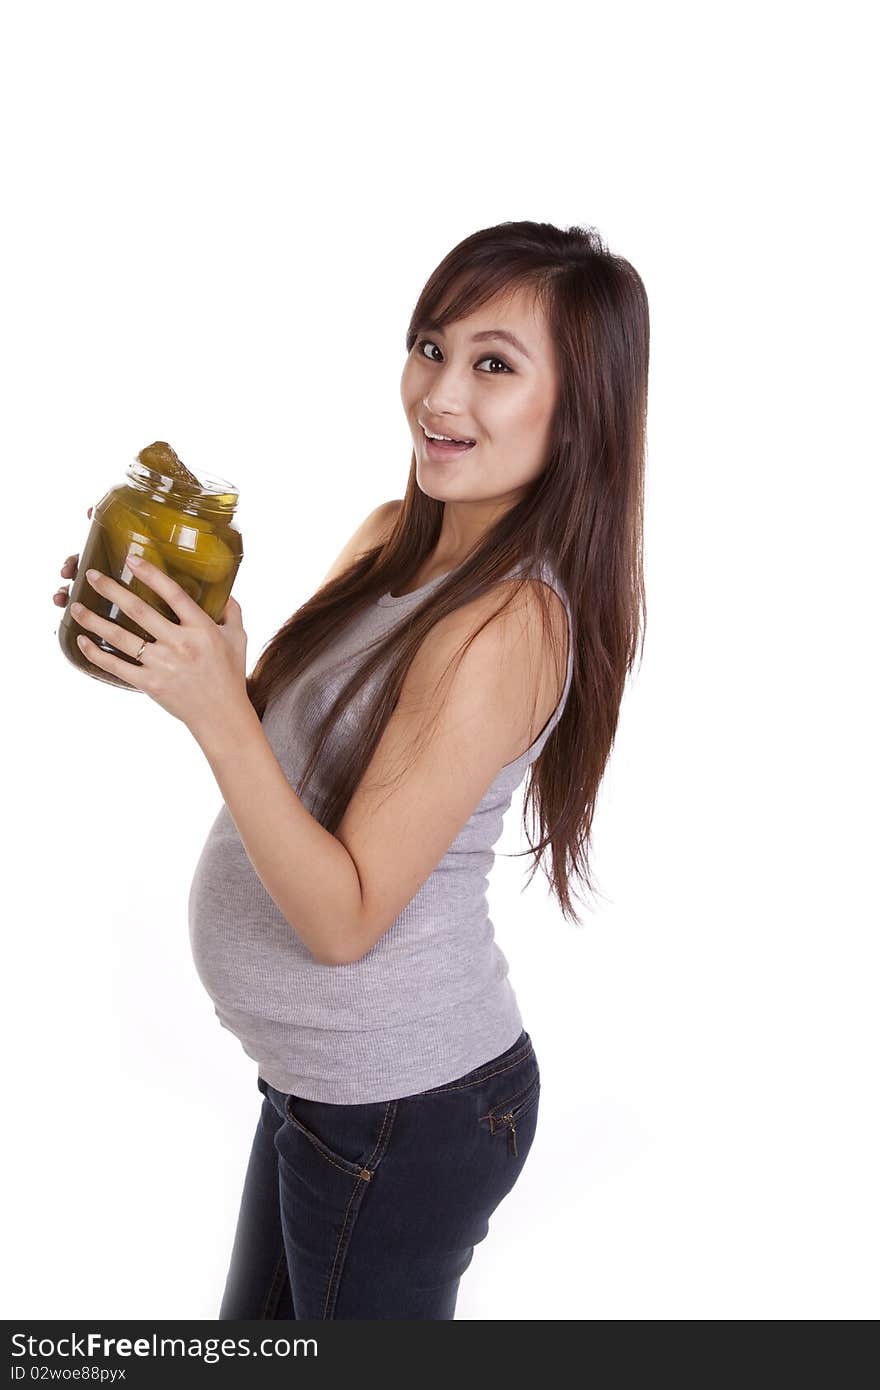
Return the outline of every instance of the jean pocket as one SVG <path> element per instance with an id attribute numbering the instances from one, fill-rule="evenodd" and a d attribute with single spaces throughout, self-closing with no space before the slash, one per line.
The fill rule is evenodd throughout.
<path id="1" fill-rule="evenodd" d="M 536 1068 L 530 1078 L 522 1078 L 521 1083 L 517 1089 L 510 1091 L 508 1077 L 508 1089 L 502 1098 L 498 1100 L 479 1116 L 480 1122 L 487 1121 L 490 1135 L 506 1133 L 510 1153 L 517 1157 L 517 1126 L 538 1103 L 540 1092 L 540 1073 Z"/>
<path id="2" fill-rule="evenodd" d="M 352 1176 L 367 1179 L 372 1177 L 372 1168 L 380 1155 L 379 1138 L 387 1131 L 386 1120 L 389 1103 L 381 1102 L 362 1105 L 337 1105 L 305 1099 L 290 1093 L 285 1100 L 285 1116 L 293 1126 L 328 1163 Z"/>

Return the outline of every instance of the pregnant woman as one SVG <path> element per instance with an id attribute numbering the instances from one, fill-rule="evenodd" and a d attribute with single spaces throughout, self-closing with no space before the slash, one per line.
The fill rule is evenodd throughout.
<path id="1" fill-rule="evenodd" d="M 134 666 L 85 641 L 88 658 L 137 686 L 187 726 L 208 759 L 224 798 L 197 865 L 188 901 L 194 963 L 221 1022 L 256 1063 L 261 1103 L 219 1318 L 224 1319 L 453 1319 L 460 1282 L 497 1206 L 514 1187 L 534 1142 L 539 1104 L 540 1066 L 487 911 L 487 880 L 505 812 L 524 777 L 541 832 L 529 881 L 549 848 L 549 881 L 565 918 L 574 921 L 572 880 L 590 885 L 587 855 L 593 811 L 643 627 L 642 521 L 649 342 L 648 305 L 640 276 L 590 229 L 510 221 L 475 233 L 451 250 L 422 289 L 408 328 L 400 395 L 414 444 L 404 498 L 377 506 L 352 536 L 316 593 L 277 630 L 248 676 L 241 608 L 233 597 L 215 624 L 171 578 L 144 562 L 137 575 L 171 605 L 177 624 L 138 602 L 110 576 L 94 574 L 95 589 L 128 612 L 150 637 Z M 118 625 L 83 612 L 78 621 L 134 658 L 142 644 Z M 343 438 L 370 441 L 371 421 L 351 420 Z M 78 556 L 60 571 L 73 579 Z"/>

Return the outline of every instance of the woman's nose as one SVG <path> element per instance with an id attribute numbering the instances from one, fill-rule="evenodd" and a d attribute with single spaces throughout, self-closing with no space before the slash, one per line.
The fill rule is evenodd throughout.
<path id="1" fill-rule="evenodd" d="M 453 416 L 466 414 L 463 407 L 463 393 L 450 388 L 444 388 L 437 385 L 429 396 L 423 398 L 423 407 L 426 412 L 438 419 L 447 414 Z"/>

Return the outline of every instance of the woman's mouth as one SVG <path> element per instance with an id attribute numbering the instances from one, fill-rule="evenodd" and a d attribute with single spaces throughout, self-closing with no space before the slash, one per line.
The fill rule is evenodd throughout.
<path id="1" fill-rule="evenodd" d="M 422 426 L 422 431 L 424 436 L 429 457 L 436 461 L 446 461 L 452 458 L 462 456 L 475 446 L 475 442 L 465 443 L 454 441 L 439 440 L 429 437 Z"/>

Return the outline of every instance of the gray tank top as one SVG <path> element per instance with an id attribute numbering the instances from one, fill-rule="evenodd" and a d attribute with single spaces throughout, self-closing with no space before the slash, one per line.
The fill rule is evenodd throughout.
<path id="1" fill-rule="evenodd" d="M 222 1026 L 233 1034 L 268 1083 L 282 1092 L 340 1105 L 396 1099 L 448 1082 L 494 1058 L 515 1042 L 523 1027 L 505 956 L 495 941 L 486 898 L 488 876 L 512 796 L 562 716 L 572 677 L 572 615 L 567 595 L 547 562 L 533 570 L 557 591 L 569 615 L 566 683 L 557 707 L 535 741 L 517 759 L 504 766 L 440 863 L 379 941 L 356 963 L 329 967 L 317 962 L 281 913 L 253 869 L 225 802 L 214 820 L 196 866 L 188 901 L 189 931 L 194 964 Z M 291 784 L 298 792 L 312 734 L 365 648 L 418 605 L 445 576 L 440 575 L 409 594 L 379 597 L 267 707 L 262 728 Z M 325 789 L 322 777 L 358 740 L 359 712 L 373 685 L 368 681 L 322 747 L 320 761 L 301 800 L 312 813 Z"/>

